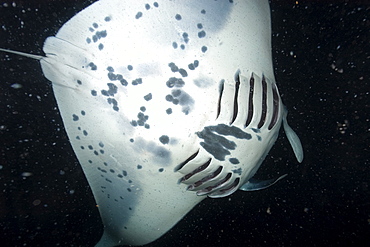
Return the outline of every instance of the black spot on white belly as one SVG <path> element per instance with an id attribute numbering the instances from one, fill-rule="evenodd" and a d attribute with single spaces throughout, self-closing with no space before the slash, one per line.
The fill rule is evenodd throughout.
<path id="1" fill-rule="evenodd" d="M 198 37 L 200 38 L 204 38 L 206 36 L 206 32 L 204 30 L 199 32 L 198 33 Z"/>
<path id="2" fill-rule="evenodd" d="M 152 94 L 150 93 L 146 95 L 145 94 L 144 98 L 146 101 L 150 101 L 152 98 Z"/>
<path id="3" fill-rule="evenodd" d="M 169 137 L 166 135 L 162 135 L 159 139 L 162 144 L 168 144 L 169 142 Z"/>
<path id="4" fill-rule="evenodd" d="M 143 12 L 138 12 L 135 17 L 137 19 L 141 18 L 143 14 L 141 13 Z"/>
<path id="5" fill-rule="evenodd" d="M 169 88 L 178 87 L 183 87 L 185 84 L 185 82 L 180 78 L 171 77 L 166 83 L 166 84 Z"/>
<path id="6" fill-rule="evenodd" d="M 229 159 L 230 163 L 235 164 L 239 164 L 240 163 L 238 159 L 236 158 L 231 158 Z"/>

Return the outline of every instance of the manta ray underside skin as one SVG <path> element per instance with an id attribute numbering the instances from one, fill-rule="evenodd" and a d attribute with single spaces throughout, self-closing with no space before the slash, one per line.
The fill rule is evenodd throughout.
<path id="1" fill-rule="evenodd" d="M 203 0 L 145 2 L 147 1 L 100 0 L 78 13 L 61 27 L 55 36 L 47 38 L 43 48 L 45 56 L 31 55 L 4 49 L 0 50 L 39 60 L 45 77 L 52 82 L 53 89 L 66 131 L 94 195 L 104 226 L 104 234 L 96 246 L 143 245 L 154 241 L 170 229 L 197 204 L 208 196 L 212 198 L 224 197 L 238 190 L 253 191 L 269 187 L 287 175 L 260 182 L 253 177 L 276 140 L 282 123 L 286 134 L 298 161 L 303 159 L 302 147 L 298 137 L 287 123 L 287 112 L 281 100 L 272 69 L 270 9 L 267 0 L 243 0 L 225 1 Z"/>

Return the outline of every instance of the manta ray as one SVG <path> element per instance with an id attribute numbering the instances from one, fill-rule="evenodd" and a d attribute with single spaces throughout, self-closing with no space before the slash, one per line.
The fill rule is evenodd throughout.
<path id="1" fill-rule="evenodd" d="M 272 63 L 270 10 L 268 0 L 186 0 L 156 0 L 152 1 L 100 0 L 83 9 L 62 26 L 55 36 L 46 38 L 43 48 L 45 55 L 34 55 L 4 49 L 0 50 L 36 59 L 40 62 L 44 76 L 52 83 L 54 93 L 68 137 L 94 195 L 104 226 L 104 234 L 96 246 L 143 245 L 152 242 L 164 234 L 196 205 L 206 198 L 218 198 L 227 196 L 238 190 L 251 191 L 269 187 L 286 175 L 262 182 L 253 178 L 278 136 L 279 130 L 282 124 L 298 162 L 303 160 L 302 146 L 298 137 L 287 123 L 287 111 L 282 102 L 275 80 Z"/>

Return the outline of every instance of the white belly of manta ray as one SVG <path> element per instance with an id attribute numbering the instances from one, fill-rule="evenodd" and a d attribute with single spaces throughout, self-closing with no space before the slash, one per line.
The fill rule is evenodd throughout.
<path id="1" fill-rule="evenodd" d="M 287 113 L 279 95 L 272 68 L 270 10 L 267 0 L 177 1 L 159 0 L 155 2 L 114 0 L 100 0 L 84 9 L 63 25 L 56 35 L 47 39 L 43 48 L 46 56 L 38 56 L 2 49 L 0 50 L 34 58 L 40 61 L 44 75 L 52 82 L 54 92 L 68 136 L 93 192 L 104 226 L 104 234 L 96 246 L 141 245 L 154 241 L 170 229 L 198 203 L 208 196 L 214 198 L 227 196 L 239 189 L 246 191 L 262 189 L 272 185 L 284 176 L 272 180 L 258 181 L 252 178 L 277 138 L 281 122 L 299 163 L 303 158 L 303 151 L 298 137 L 286 122 Z"/>

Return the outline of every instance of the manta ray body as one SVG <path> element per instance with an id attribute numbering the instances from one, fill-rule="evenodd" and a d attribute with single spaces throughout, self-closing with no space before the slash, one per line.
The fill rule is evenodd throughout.
<path id="1" fill-rule="evenodd" d="M 277 138 L 282 123 L 299 163 L 304 157 L 299 139 L 286 121 L 287 112 L 282 102 L 276 85 L 272 67 L 270 9 L 267 0 L 201 1 L 158 0 L 154 2 L 114 0 L 100 0 L 78 13 L 63 26 L 54 37 L 47 38 L 43 47 L 45 57 L 0 49 L 39 60 L 45 77 L 52 82 L 54 94 L 70 141 L 94 195 L 104 226 L 104 233 L 97 246 L 113 246 L 122 244 L 141 245 L 151 242 L 163 235 L 197 204 L 207 197 L 215 198 L 227 196 L 239 189 L 246 191 L 258 190 L 270 186 L 283 177 L 265 181 L 252 179 Z"/>

